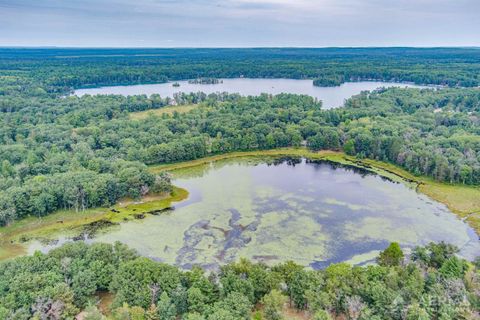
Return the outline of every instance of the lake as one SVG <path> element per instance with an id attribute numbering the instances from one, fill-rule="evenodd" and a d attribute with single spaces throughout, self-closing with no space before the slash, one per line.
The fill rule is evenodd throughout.
<path id="1" fill-rule="evenodd" d="M 314 86 L 312 80 L 278 79 L 259 79 L 237 78 L 235 79 L 220 79 L 224 82 L 217 84 L 191 84 L 186 81 L 178 81 L 181 87 L 174 87 L 171 83 L 117 86 L 82 89 L 75 90 L 74 94 L 78 96 L 104 94 L 115 94 L 128 96 L 146 94 L 144 95 L 158 94 L 163 97 L 173 97 L 175 93 L 182 92 L 188 93 L 195 92 L 204 92 L 208 94 L 219 92 L 238 93 L 246 96 L 251 95 L 255 96 L 263 93 L 276 94 L 283 93 L 302 94 L 309 95 L 323 101 L 323 105 L 326 109 L 343 106 L 345 100 L 363 91 L 369 91 L 374 90 L 380 87 L 405 87 L 426 88 L 426 87 L 402 83 L 365 81 L 359 82 L 348 82 L 336 87 L 320 87 Z"/>
<path id="2" fill-rule="evenodd" d="M 142 255 L 186 268 L 198 264 L 209 269 L 244 257 L 257 261 L 272 263 L 290 260 L 315 268 L 321 268 L 333 262 L 347 261 L 353 264 L 361 264 L 374 261 L 375 257 L 392 241 L 399 241 L 404 249 L 431 242 L 445 241 L 460 246 L 462 256 L 472 260 L 480 250 L 479 238 L 470 227 L 459 219 L 445 207 L 401 183 L 393 182 L 372 173 L 324 162 L 311 162 L 304 159 L 270 159 L 249 158 L 219 161 L 191 168 L 174 171 L 174 184 L 187 189 L 190 193 L 189 199 L 176 204 L 173 210 L 165 214 L 127 222 L 106 230 L 90 241 L 113 242 L 120 241 L 139 251 Z M 53 247 L 41 245 L 37 242 L 30 247 L 30 252 L 36 249 L 46 251 Z"/>

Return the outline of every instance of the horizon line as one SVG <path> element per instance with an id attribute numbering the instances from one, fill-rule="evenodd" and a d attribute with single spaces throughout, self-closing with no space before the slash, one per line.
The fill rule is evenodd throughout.
<path id="1" fill-rule="evenodd" d="M 151 46 L 59 46 L 53 45 L 35 46 L 13 45 L 0 45 L 0 49 L 399 49 L 403 48 L 422 49 L 480 49 L 480 45 L 449 46 L 404 46 L 400 45 L 396 46 L 231 46 L 233 47 L 225 46 L 208 46 L 204 47 L 186 46 L 171 47 Z"/>

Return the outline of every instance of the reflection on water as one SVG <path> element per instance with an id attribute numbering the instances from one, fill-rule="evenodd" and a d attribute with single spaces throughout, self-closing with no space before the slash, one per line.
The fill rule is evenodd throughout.
<path id="1" fill-rule="evenodd" d="M 347 168 L 324 162 L 308 162 L 303 159 L 268 161 L 258 159 L 226 160 L 175 172 L 175 184 L 190 191 L 190 198 L 176 205 L 174 210 L 166 214 L 121 224 L 89 241 L 99 241 L 108 242 L 121 241 L 136 249 L 143 255 L 187 268 L 195 264 L 212 267 L 244 257 L 258 261 L 273 262 L 292 260 L 318 269 L 332 262 L 347 261 L 360 264 L 371 260 L 392 241 L 398 241 L 405 248 L 442 240 L 459 246 L 464 257 L 471 259 L 480 252 L 480 245 L 474 232 L 446 208 L 400 183 L 393 182 L 362 170 Z"/>
<path id="2" fill-rule="evenodd" d="M 423 87 L 401 83 L 365 81 L 359 82 L 349 82 L 336 87 L 320 87 L 314 86 L 312 80 L 276 79 L 255 79 L 239 78 L 237 79 L 222 79 L 222 83 L 209 85 L 201 84 L 192 84 L 187 81 L 179 81 L 180 87 L 174 87 L 171 83 L 106 87 L 82 89 L 76 90 L 74 94 L 80 96 L 87 94 L 93 95 L 100 94 L 139 95 L 144 94 L 149 95 L 154 94 L 158 94 L 163 97 L 173 97 L 175 93 L 181 92 L 188 93 L 204 92 L 208 94 L 220 92 L 237 93 L 247 96 L 249 95 L 256 96 L 262 93 L 276 94 L 283 93 L 302 94 L 309 95 L 322 101 L 325 109 L 342 106 L 345 100 L 364 91 L 369 91 L 374 90 L 380 87 L 414 87 L 421 88 Z"/>

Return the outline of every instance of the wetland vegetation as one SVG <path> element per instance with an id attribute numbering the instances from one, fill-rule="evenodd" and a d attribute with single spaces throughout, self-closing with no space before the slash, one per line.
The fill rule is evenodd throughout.
<path id="1" fill-rule="evenodd" d="M 172 171 L 174 184 L 189 190 L 190 196 L 188 200 L 174 206 L 175 210 L 169 214 L 150 218 L 144 221 L 123 224 L 110 232 L 100 235 L 95 241 L 112 243 L 119 241 L 133 247 L 143 255 L 188 269 L 195 265 L 211 269 L 243 257 L 270 264 L 289 260 L 318 269 L 326 266 L 333 262 L 348 261 L 356 265 L 374 260 L 378 252 L 394 240 L 399 242 L 404 249 L 427 243 L 444 241 L 456 245 L 464 258 L 474 259 L 480 248 L 475 232 L 455 216 L 444 206 L 416 193 L 414 189 L 392 180 L 400 177 L 382 177 L 360 166 L 347 166 L 324 159 L 309 160 L 299 157 L 242 157 L 222 160 Z M 144 240 L 138 243 L 137 236 Z"/>

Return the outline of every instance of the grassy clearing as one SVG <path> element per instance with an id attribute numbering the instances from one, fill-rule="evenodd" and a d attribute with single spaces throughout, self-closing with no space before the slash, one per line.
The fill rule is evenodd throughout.
<path id="1" fill-rule="evenodd" d="M 441 203 L 445 204 L 450 210 L 466 221 L 476 230 L 477 234 L 480 234 L 480 188 L 476 186 L 470 186 L 458 184 L 451 184 L 438 182 L 428 177 L 417 177 L 406 171 L 392 164 L 371 160 L 362 160 L 362 162 L 369 164 L 373 167 L 378 168 L 392 172 L 415 183 L 418 191 Z"/>
<path id="2" fill-rule="evenodd" d="M 359 167 L 372 171 L 380 175 L 405 184 L 415 188 L 420 192 L 428 196 L 434 200 L 444 204 L 453 212 L 466 221 L 480 234 L 480 187 L 468 186 L 456 184 L 450 184 L 437 182 L 428 177 L 416 176 L 399 167 L 392 164 L 369 159 L 358 159 L 340 152 L 328 151 L 313 152 L 303 148 L 284 148 L 281 149 L 241 152 L 237 152 L 218 155 L 186 162 L 159 165 L 150 167 L 151 171 L 157 173 L 163 171 L 172 171 L 204 164 L 214 161 L 235 158 L 246 157 L 279 156 L 300 156 L 312 159 L 322 159 L 332 161 L 337 163 Z"/>
<path id="3" fill-rule="evenodd" d="M 154 116 L 159 116 L 159 117 L 165 114 L 172 116 L 175 112 L 181 113 L 185 113 L 189 112 L 194 109 L 199 105 L 195 104 L 190 105 L 189 105 L 170 106 L 158 109 L 154 109 L 138 112 L 133 112 L 129 114 L 130 119 L 135 120 L 143 120 L 149 117 Z"/>
<path id="4" fill-rule="evenodd" d="M 95 208 L 87 210 L 83 212 L 77 212 L 70 210 L 63 210 L 41 218 L 31 217 L 18 221 L 9 226 L 0 228 L 0 260 L 11 258 L 20 255 L 25 254 L 25 247 L 23 242 L 33 239 L 50 239 L 60 233 L 68 233 L 77 234 L 82 232 L 84 226 L 91 224 L 98 221 L 105 220 L 114 223 L 135 219 L 135 215 L 148 213 L 149 211 L 160 210 L 170 207 L 175 202 L 182 201 L 188 197 L 188 190 L 175 187 L 171 195 L 159 195 L 146 197 L 139 202 L 135 202 L 129 199 L 125 199 L 114 206 L 109 208 Z"/>
<path id="5" fill-rule="evenodd" d="M 480 188 L 458 185 L 444 184 L 433 181 L 429 181 L 419 186 L 419 191 L 440 202 L 445 204 L 448 208 L 466 221 L 476 230 L 477 234 L 480 234 Z"/>

